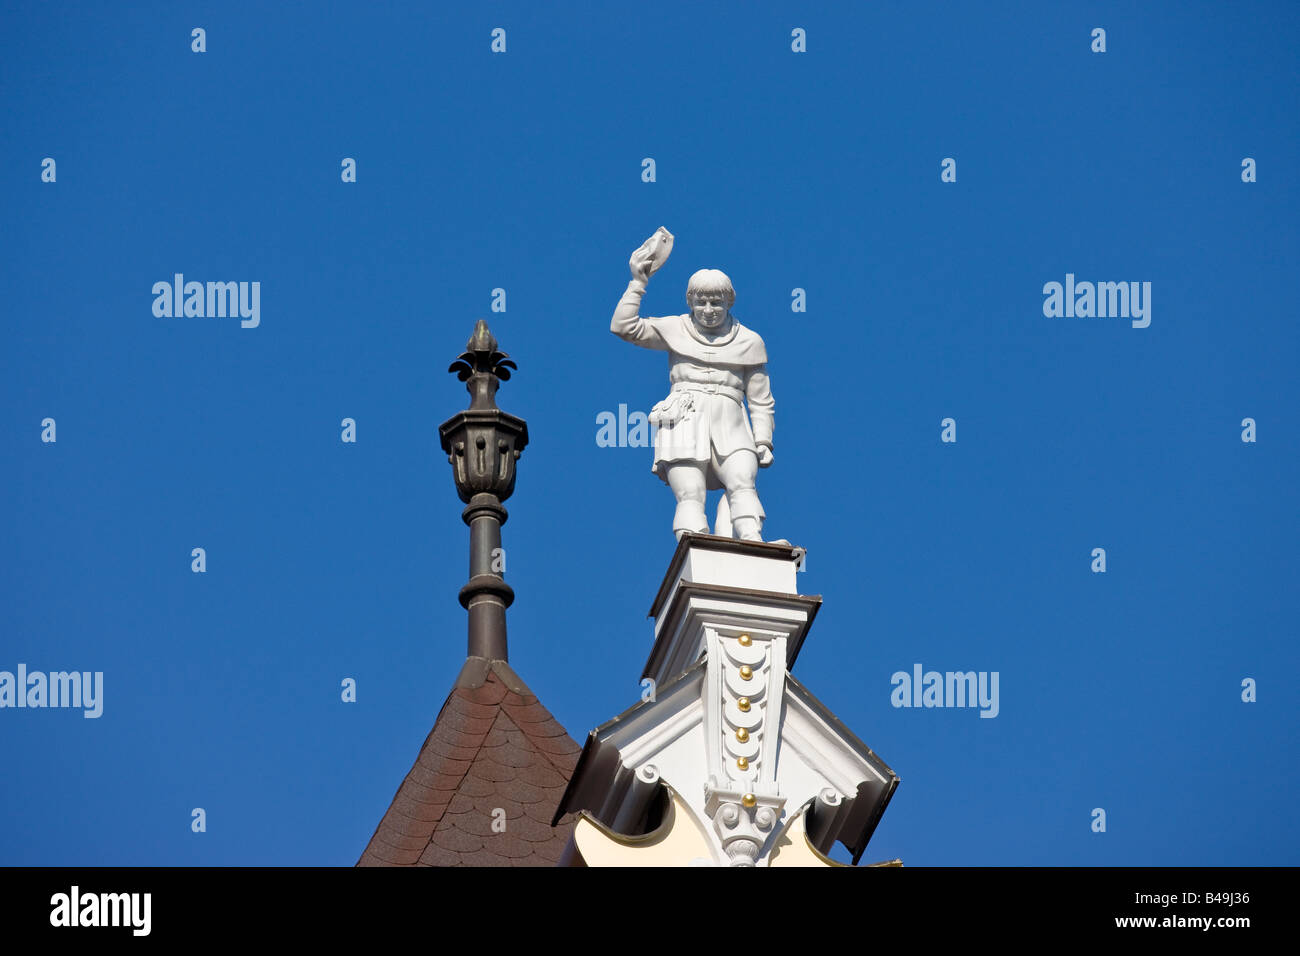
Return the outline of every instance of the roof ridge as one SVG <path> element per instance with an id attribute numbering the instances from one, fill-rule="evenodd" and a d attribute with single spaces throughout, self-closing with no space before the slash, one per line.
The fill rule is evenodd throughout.
<path id="1" fill-rule="evenodd" d="M 567 732 L 554 716 L 537 697 L 533 696 L 530 702 L 523 705 L 511 704 L 509 693 L 500 705 L 502 709 L 520 731 L 534 746 L 534 750 L 538 753 L 554 768 L 566 777 L 566 783 L 573 770 L 573 764 L 567 766 L 556 759 L 556 754 L 537 744 L 539 740 L 548 741 L 568 736 Z M 525 725 L 533 723 L 542 723 L 546 721 L 520 721 L 512 711 L 516 706 L 537 707 L 546 715 L 545 719 L 555 726 L 562 733 L 548 737 L 538 737 Z M 577 754 L 581 749 L 574 742 L 572 753 Z"/>

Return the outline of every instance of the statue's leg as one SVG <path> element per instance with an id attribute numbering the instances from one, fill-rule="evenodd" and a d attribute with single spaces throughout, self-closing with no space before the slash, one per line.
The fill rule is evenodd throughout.
<path id="1" fill-rule="evenodd" d="M 672 529 L 679 540 L 684 532 L 709 533 L 705 509 L 706 491 L 706 480 L 703 466 L 692 462 L 667 463 L 667 481 L 677 500 Z"/>
<path id="2" fill-rule="evenodd" d="M 747 540 L 761 540 L 761 528 L 765 516 L 756 491 L 756 482 L 758 463 L 756 454 L 749 450 L 737 450 L 722 461 L 718 470 L 718 477 L 725 488 L 735 537 Z"/>

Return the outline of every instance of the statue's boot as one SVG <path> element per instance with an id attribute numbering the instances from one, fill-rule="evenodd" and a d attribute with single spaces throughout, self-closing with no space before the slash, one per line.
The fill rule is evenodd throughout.
<path id="1" fill-rule="evenodd" d="M 679 540 L 685 532 L 709 533 L 707 518 L 703 501 L 687 500 L 679 500 L 674 514 L 673 527 L 674 534 Z"/>
<path id="2" fill-rule="evenodd" d="M 765 515 L 755 489 L 739 489 L 727 495 L 733 535 L 741 540 L 762 541 L 761 531 Z"/>

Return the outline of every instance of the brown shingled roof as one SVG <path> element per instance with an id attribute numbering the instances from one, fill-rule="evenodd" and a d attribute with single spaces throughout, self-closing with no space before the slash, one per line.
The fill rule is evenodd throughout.
<path id="1" fill-rule="evenodd" d="M 550 823 L 574 769 L 580 748 L 504 661 L 469 657 L 420 752 L 357 864 L 363 866 L 553 866 L 559 861 L 573 829 L 573 817 L 567 814 L 553 828 Z M 503 833 L 499 822 L 499 809 L 505 811 Z"/>

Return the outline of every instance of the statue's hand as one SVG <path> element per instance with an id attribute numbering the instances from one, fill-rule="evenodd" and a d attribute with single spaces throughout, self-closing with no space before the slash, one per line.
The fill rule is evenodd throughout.
<path id="1" fill-rule="evenodd" d="M 758 455 L 758 461 L 759 467 L 764 468 L 771 466 L 774 460 L 774 456 L 771 448 L 765 445 L 761 445 L 757 447 Z"/>
<path id="2" fill-rule="evenodd" d="M 629 262 L 632 278 L 643 282 L 648 283 L 653 256 L 643 247 L 634 251 Z"/>

